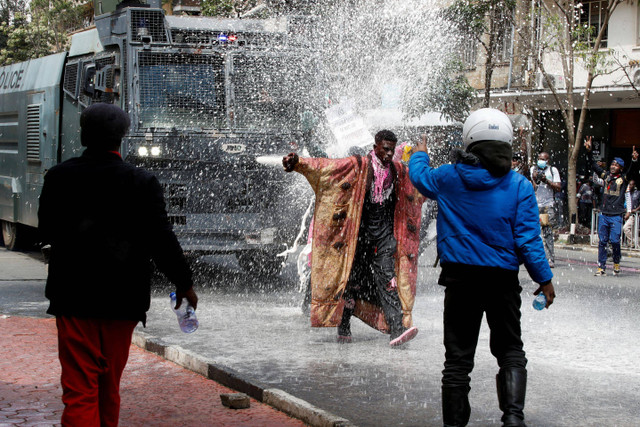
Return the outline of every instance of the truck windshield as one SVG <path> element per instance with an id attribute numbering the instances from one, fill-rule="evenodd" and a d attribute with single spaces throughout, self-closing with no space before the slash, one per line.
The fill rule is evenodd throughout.
<path id="1" fill-rule="evenodd" d="M 216 128 L 225 127 L 223 123 L 225 116 L 225 98 L 223 60 L 221 56 L 149 52 L 141 52 L 139 56 L 140 78 L 140 120 L 143 127 L 178 128 Z"/>
<path id="2" fill-rule="evenodd" d="M 235 126 L 239 128 L 261 129 L 272 128 L 295 130 L 298 126 L 301 112 L 311 105 L 311 100 L 315 95 L 312 91 L 314 70 L 304 64 L 302 59 L 291 55 L 264 55 L 247 53 L 233 55 L 233 82 Z"/>

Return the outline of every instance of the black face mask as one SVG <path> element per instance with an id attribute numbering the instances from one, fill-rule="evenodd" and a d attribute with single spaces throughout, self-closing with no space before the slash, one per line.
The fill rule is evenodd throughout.
<path id="1" fill-rule="evenodd" d="M 497 141 L 482 141 L 471 146 L 469 152 L 477 157 L 484 168 L 485 167 L 493 176 L 500 177 L 505 175 L 511 170 L 512 152 L 512 146 L 508 143 Z"/>

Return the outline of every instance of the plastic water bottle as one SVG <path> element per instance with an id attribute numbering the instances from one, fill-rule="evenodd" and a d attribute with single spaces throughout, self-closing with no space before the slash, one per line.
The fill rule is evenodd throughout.
<path id="1" fill-rule="evenodd" d="M 195 311 L 192 306 L 188 303 L 186 299 L 183 299 L 181 306 L 176 310 L 175 308 L 177 301 L 175 292 L 170 292 L 170 299 L 171 307 L 175 313 L 177 317 L 180 328 L 184 333 L 191 333 L 197 330 L 199 323 Z"/>
<path id="2" fill-rule="evenodd" d="M 545 295 L 543 294 L 545 293 L 540 292 L 534 299 L 532 304 L 534 309 L 539 310 L 543 310 L 546 306 L 547 300 Z"/>

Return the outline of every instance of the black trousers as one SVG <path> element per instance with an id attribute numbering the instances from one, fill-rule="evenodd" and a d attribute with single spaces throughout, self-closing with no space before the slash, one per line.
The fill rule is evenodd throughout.
<path id="1" fill-rule="evenodd" d="M 579 223 L 587 227 L 591 227 L 591 223 L 592 209 L 593 209 L 592 204 L 590 204 L 579 202 L 578 207 L 578 211 Z"/>
<path id="2" fill-rule="evenodd" d="M 521 302 L 518 272 L 496 268 L 471 266 L 456 264 L 448 264 L 444 266 L 438 283 L 446 287 L 444 305 L 444 331 L 445 361 L 442 382 L 444 386 L 468 386 L 470 382 L 470 374 L 474 366 L 474 357 L 483 316 L 485 312 L 490 330 L 490 351 L 496 358 L 500 368 L 525 368 L 527 362 L 521 338 L 520 312 Z"/>
<path id="3" fill-rule="evenodd" d="M 396 241 L 392 234 L 379 239 L 369 239 L 363 238 L 359 239 L 352 269 L 346 290 L 343 297 L 347 302 L 348 308 L 350 299 L 361 299 L 381 307 L 392 335 L 396 334 L 402 330 L 402 309 L 397 290 L 389 288 L 389 284 L 395 276 L 395 263 Z"/>

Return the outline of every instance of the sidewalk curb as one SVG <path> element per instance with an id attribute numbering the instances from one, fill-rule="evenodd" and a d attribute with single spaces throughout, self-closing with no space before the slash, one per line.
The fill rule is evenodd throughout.
<path id="1" fill-rule="evenodd" d="M 316 407 L 305 401 L 289 394 L 282 390 L 274 388 L 268 388 L 264 385 L 248 378 L 229 367 L 216 363 L 182 347 L 163 344 L 154 336 L 138 331 L 134 331 L 132 343 L 141 348 L 225 386 L 246 394 L 253 398 L 293 417 L 301 420 L 314 427 L 351 427 L 356 426 L 348 420 L 334 415 L 326 411 Z"/>

